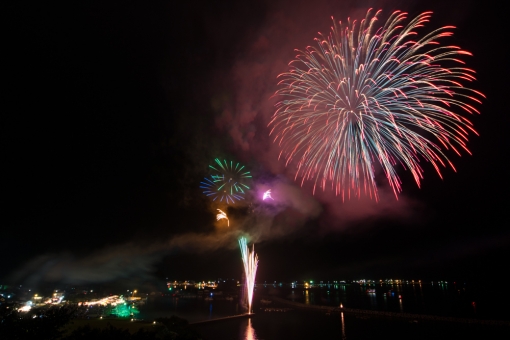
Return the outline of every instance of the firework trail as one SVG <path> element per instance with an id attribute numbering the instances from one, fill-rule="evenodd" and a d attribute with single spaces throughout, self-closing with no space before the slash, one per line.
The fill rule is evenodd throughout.
<path id="1" fill-rule="evenodd" d="M 273 198 L 271 196 L 271 189 L 267 190 L 263 195 L 263 200 L 269 199 L 268 198 L 273 200 Z"/>
<path id="2" fill-rule="evenodd" d="M 452 35 L 450 26 L 440 28 L 418 39 L 417 30 L 430 20 L 431 12 L 422 13 L 405 25 L 406 13 L 395 11 L 383 25 L 376 25 L 378 12 L 372 15 L 370 9 L 363 21 L 359 22 L 348 20 L 347 24 L 334 24 L 328 37 L 315 38 L 318 47 L 306 47 L 290 64 L 290 71 L 279 75 L 279 88 L 274 95 L 282 97 L 269 124 L 274 139 L 281 147 L 280 157 L 286 158 L 286 166 L 295 159 L 297 167 L 296 177 L 314 181 L 314 193 L 318 185 L 323 190 L 330 185 L 337 195 L 358 196 L 363 192 L 377 199 L 377 189 L 374 175 L 376 165 L 381 167 L 396 197 L 401 191 L 401 182 L 396 170 L 398 165 L 410 170 L 419 187 L 424 171 L 419 163 L 421 159 L 430 162 L 441 178 L 440 167 L 450 166 L 455 169 L 443 150 L 452 150 L 459 155 L 462 149 L 469 153 L 466 144 L 469 131 L 477 134 L 469 120 L 454 112 L 479 113 L 470 102 L 480 103 L 481 93 L 462 85 L 475 80 L 474 71 L 464 67 L 458 56 L 472 55 L 456 46 L 441 46 L 438 40 Z"/>
<path id="3" fill-rule="evenodd" d="M 246 281 L 246 286 L 248 298 L 248 313 L 251 313 L 251 309 L 255 279 L 258 263 L 258 258 L 254 251 L 254 244 L 251 253 L 248 247 L 246 238 L 242 237 L 239 240 L 239 242 L 245 271 Z"/>
<path id="4" fill-rule="evenodd" d="M 217 158 L 215 160 L 216 164 L 214 166 L 209 165 L 210 170 L 214 173 L 210 177 L 206 177 L 200 184 L 200 188 L 205 189 L 203 193 L 213 198 L 213 202 L 219 198 L 220 202 L 232 203 L 233 205 L 237 201 L 244 199 L 245 192 L 251 188 L 244 183 L 252 177 L 249 171 L 246 171 L 245 166 L 230 161 L 223 160 L 223 162 Z"/>
<path id="5" fill-rule="evenodd" d="M 216 215 L 217 221 L 218 221 L 222 219 L 226 219 L 227 221 L 227 225 L 229 228 L 229 220 L 226 214 L 226 213 L 219 209 L 216 209 L 220 212 Z"/>

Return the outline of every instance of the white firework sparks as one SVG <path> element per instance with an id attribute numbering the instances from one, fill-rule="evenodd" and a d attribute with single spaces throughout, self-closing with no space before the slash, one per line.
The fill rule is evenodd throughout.
<path id="1" fill-rule="evenodd" d="M 218 221 L 222 219 L 226 219 L 227 221 L 227 225 L 229 228 L 229 220 L 226 214 L 226 213 L 219 209 L 216 209 L 220 212 L 216 215 L 217 221 Z"/>
<path id="2" fill-rule="evenodd" d="M 242 255 L 243 262 L 245 271 L 246 281 L 246 285 L 248 300 L 248 313 L 251 314 L 251 307 L 255 280 L 258 263 L 258 258 L 254 251 L 254 244 L 251 253 L 248 247 L 246 238 L 239 238 L 239 243 Z"/>
<path id="3" fill-rule="evenodd" d="M 273 199 L 271 196 L 271 189 L 267 190 L 263 195 L 263 200 L 270 199 L 274 200 Z"/>

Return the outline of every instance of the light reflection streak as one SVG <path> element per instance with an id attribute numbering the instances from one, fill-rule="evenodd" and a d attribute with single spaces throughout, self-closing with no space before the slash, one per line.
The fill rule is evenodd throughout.
<path id="1" fill-rule="evenodd" d="M 253 327 L 252 326 L 251 322 L 251 318 L 248 318 L 248 322 L 245 334 L 245 340 L 257 340 L 256 333 Z"/>
<path id="2" fill-rule="evenodd" d="M 345 340 L 346 338 L 345 329 L 344 314 L 345 313 L 341 312 L 341 318 L 342 334 L 342 339 Z"/>

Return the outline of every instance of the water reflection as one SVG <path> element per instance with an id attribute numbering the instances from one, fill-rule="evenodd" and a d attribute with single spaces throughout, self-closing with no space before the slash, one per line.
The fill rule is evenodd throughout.
<path id="1" fill-rule="evenodd" d="M 345 330 L 344 314 L 345 313 L 341 312 L 341 319 L 342 335 L 342 340 L 345 340 L 346 339 Z"/>
<path id="2" fill-rule="evenodd" d="M 377 301 L 375 292 L 373 293 L 368 293 L 370 300 L 370 304 L 372 308 L 373 309 L 377 309 Z"/>
<path id="3" fill-rule="evenodd" d="M 248 321 L 245 333 L 244 339 L 247 340 L 257 340 L 256 334 L 254 328 L 252 327 L 251 318 L 248 318 Z"/>

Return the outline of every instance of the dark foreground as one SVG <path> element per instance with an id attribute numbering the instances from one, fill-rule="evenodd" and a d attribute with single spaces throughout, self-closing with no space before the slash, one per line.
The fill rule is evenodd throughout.
<path id="1" fill-rule="evenodd" d="M 67 310 L 61 308 L 54 313 L 33 317 L 26 317 L 15 312 L 0 318 L 0 338 L 10 340 L 33 339 L 41 340 L 56 339 L 68 340 L 89 339 L 102 340 L 100 339 L 137 340 L 198 340 L 203 339 L 196 331 L 190 328 L 187 320 L 173 316 L 169 318 L 160 318 L 151 322 L 142 320 L 120 319 L 71 319 Z"/>
<path id="2" fill-rule="evenodd" d="M 190 324 L 184 319 L 173 316 L 153 321 L 122 319 L 66 319 L 67 312 L 63 309 L 42 318 L 4 318 L 0 325 L 0 334 L 2 339 L 129 339 L 146 340 L 151 339 L 196 340 L 233 339 L 263 340 L 300 339 L 444 339 L 477 339 L 500 338 L 505 339 L 510 336 L 510 325 L 506 324 L 464 323 L 435 320 L 400 318 L 375 314 L 361 314 L 333 311 L 290 308 L 276 305 L 271 307 L 259 307 L 254 315 L 238 317 L 227 317 Z"/>
<path id="3" fill-rule="evenodd" d="M 227 340 L 247 339 L 251 340 L 308 339 L 449 339 L 463 338 L 468 339 L 508 338 L 510 334 L 510 327 L 501 325 L 463 324 L 452 322 L 414 320 L 373 316 L 365 316 L 343 313 L 325 313 L 317 311 L 292 310 L 284 312 L 259 312 L 248 319 L 229 320 L 199 324 L 189 325 L 206 340 L 222 339 Z"/>

